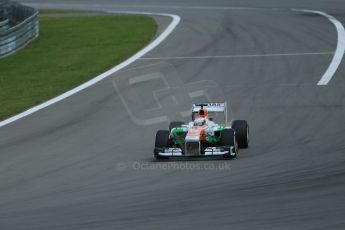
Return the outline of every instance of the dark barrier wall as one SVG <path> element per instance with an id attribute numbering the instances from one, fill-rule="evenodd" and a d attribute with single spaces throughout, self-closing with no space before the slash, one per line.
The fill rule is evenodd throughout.
<path id="1" fill-rule="evenodd" d="M 38 12 L 36 9 L 26 6 L 24 6 L 15 2 L 7 0 L 0 0 L 0 59 L 15 52 L 19 49 L 23 47 L 39 35 L 39 25 Z"/>

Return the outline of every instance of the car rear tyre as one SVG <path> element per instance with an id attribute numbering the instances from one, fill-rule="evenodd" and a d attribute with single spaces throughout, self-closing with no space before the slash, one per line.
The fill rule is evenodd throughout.
<path id="1" fill-rule="evenodd" d="M 234 120 L 231 126 L 235 131 L 236 138 L 238 145 L 239 148 L 248 148 L 249 138 L 249 128 L 248 124 L 246 120 Z"/>
<path id="2" fill-rule="evenodd" d="M 167 130 L 160 130 L 156 132 L 155 146 L 154 153 L 154 157 L 158 159 L 168 159 L 168 157 L 166 157 L 158 155 L 158 154 L 161 150 L 165 148 L 169 148 L 169 136 L 170 132 Z"/>
<path id="3" fill-rule="evenodd" d="M 170 131 L 174 128 L 180 127 L 185 124 L 183 123 L 185 122 L 177 121 L 172 121 L 174 122 L 170 122 L 169 127 L 169 131 Z"/>

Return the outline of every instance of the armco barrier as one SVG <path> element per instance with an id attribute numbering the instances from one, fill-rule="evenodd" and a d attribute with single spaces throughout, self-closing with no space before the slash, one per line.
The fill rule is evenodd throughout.
<path id="1" fill-rule="evenodd" d="M 4 31 L 8 29 L 9 27 L 9 21 L 7 18 L 6 20 L 0 21 L 0 31 Z"/>
<path id="2" fill-rule="evenodd" d="M 19 49 L 23 47 L 39 35 L 39 25 L 38 12 L 36 9 L 16 3 L 16 2 L 0 0 L 0 19 L 4 19 L 0 23 L 0 58 L 5 57 L 15 52 Z"/>

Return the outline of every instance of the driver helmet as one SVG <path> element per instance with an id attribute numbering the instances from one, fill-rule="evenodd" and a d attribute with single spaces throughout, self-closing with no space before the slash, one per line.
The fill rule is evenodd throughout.
<path id="1" fill-rule="evenodd" d="M 206 118 L 207 116 L 207 110 L 202 107 L 204 106 L 201 106 L 200 110 L 198 112 L 198 117 L 202 117 Z"/>

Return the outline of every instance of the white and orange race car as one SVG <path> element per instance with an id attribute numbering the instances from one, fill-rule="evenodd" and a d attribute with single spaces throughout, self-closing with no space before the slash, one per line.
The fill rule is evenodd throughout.
<path id="1" fill-rule="evenodd" d="M 154 157 L 158 159 L 166 159 L 170 157 L 194 157 L 221 156 L 227 158 L 236 157 L 238 152 L 238 148 L 247 148 L 249 140 L 249 127 L 247 121 L 243 120 L 233 120 L 228 127 L 227 109 L 226 102 L 220 103 L 201 103 L 193 104 L 192 111 L 192 121 L 187 124 L 183 122 L 171 122 L 169 126 L 169 130 L 161 130 L 157 131 L 156 135 L 154 153 Z M 220 120 L 220 124 L 215 122 L 216 119 Z"/>

